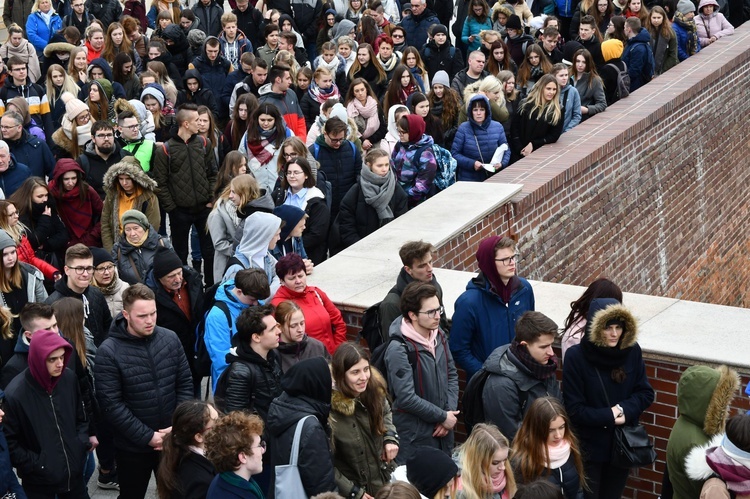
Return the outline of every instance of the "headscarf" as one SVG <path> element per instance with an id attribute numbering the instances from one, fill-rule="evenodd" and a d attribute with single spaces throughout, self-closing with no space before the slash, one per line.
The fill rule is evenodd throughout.
<path id="1" fill-rule="evenodd" d="M 423 118 L 421 116 L 410 114 L 406 116 L 409 126 L 409 142 L 414 143 L 418 142 L 422 137 L 425 133 L 426 125 Z"/>

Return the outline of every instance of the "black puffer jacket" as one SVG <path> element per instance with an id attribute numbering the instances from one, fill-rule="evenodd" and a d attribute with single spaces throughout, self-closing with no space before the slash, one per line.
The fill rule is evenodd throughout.
<path id="1" fill-rule="evenodd" d="M 578 499 L 583 497 L 580 484 L 580 479 L 573 455 L 571 454 L 567 461 L 560 468 L 550 469 L 545 469 L 542 473 L 540 477 L 545 477 L 558 489 L 562 489 L 565 499 Z M 525 483 L 520 469 L 520 463 L 514 460 L 512 464 L 515 478 L 519 484 Z"/>
<path id="2" fill-rule="evenodd" d="M 229 366 L 222 375 L 218 382 L 215 397 L 218 407 L 227 413 L 236 410 L 243 410 L 256 413 L 266 422 L 269 408 L 273 399 L 281 394 L 281 380 L 282 374 L 279 355 L 276 351 L 269 351 L 267 359 L 263 358 L 246 344 L 241 344 L 230 350 L 226 357 L 226 361 Z"/>
<path id="3" fill-rule="evenodd" d="M 323 492 L 336 490 L 333 459 L 329 443 L 330 431 L 328 427 L 328 419 L 332 389 L 330 370 L 326 361 L 322 357 L 302 361 L 294 366 L 283 376 L 282 383 L 283 393 L 272 402 L 268 414 L 266 431 L 270 444 L 271 466 L 284 465 L 289 463 L 294 434 L 298 421 L 307 416 L 314 416 L 304 421 L 300 441 L 298 464 L 302 483 L 308 498 Z M 273 498 L 274 488 L 271 486 L 269 497 Z"/>
<path id="4" fill-rule="evenodd" d="M 154 227 L 150 226 L 146 239 L 141 246 L 137 247 L 132 245 L 122 233 L 113 246 L 111 254 L 117 266 L 119 278 L 129 284 L 144 283 L 149 272 L 152 268 L 154 257 L 159 246 L 171 248 L 171 244 L 167 238 L 160 235 Z"/>
<path id="5" fill-rule="evenodd" d="M 328 146 L 322 133 L 313 145 L 308 148 L 319 164 L 319 170 L 323 171 L 332 186 L 332 194 L 331 215 L 334 219 L 338 212 L 340 203 L 348 191 L 356 182 L 362 166 L 362 158 L 359 149 L 348 140 L 343 141 L 337 149 Z"/>
<path id="6" fill-rule="evenodd" d="M 161 188 L 158 193 L 160 206 L 168 213 L 177 208 L 184 208 L 192 210 L 202 210 L 205 205 L 213 200 L 213 193 L 217 175 L 217 171 L 213 152 L 211 147 L 198 135 L 192 136 L 186 144 L 176 133 L 166 143 L 169 155 L 161 148 L 156 148 L 153 169 L 153 177 Z"/>
<path id="7" fill-rule="evenodd" d="M 352 186 L 341 202 L 338 220 L 342 249 L 350 246 L 372 233 L 391 220 L 380 220 L 376 210 L 367 203 L 361 187 L 361 181 Z M 396 182 L 394 193 L 389 203 L 394 219 L 408 212 L 408 198 L 402 187 Z"/>
<path id="8" fill-rule="evenodd" d="M 157 325 L 175 332 L 178 336 L 185 352 L 189 364 L 192 369 L 196 327 L 202 318 L 200 312 L 203 308 L 203 291 L 201 275 L 188 266 L 183 266 L 183 278 L 187 281 L 192 315 L 191 319 L 187 317 L 153 274 L 153 269 L 148 274 L 145 283 L 156 294 L 157 316 Z"/>
<path id="9" fill-rule="evenodd" d="M 156 326 L 151 336 L 137 337 L 127 331 L 127 321 L 119 313 L 110 330 L 110 337 L 98 348 L 94 370 L 96 393 L 102 413 L 114 430 L 116 447 L 132 452 L 148 452 L 153 450 L 148 444 L 156 430 L 171 426 L 172 414 L 179 403 L 193 398 L 193 385 L 188 363 L 177 335 L 172 331 Z"/>
<path id="10" fill-rule="evenodd" d="M 88 286 L 83 294 L 76 293 L 68 287 L 67 282 L 68 277 L 64 276 L 54 284 L 54 292 L 44 301 L 49 305 L 60 299 L 66 297 L 72 297 L 82 301 L 84 305 L 85 320 L 84 324 L 94 336 L 94 343 L 98 348 L 107 337 L 112 323 L 112 317 L 106 299 L 101 291 L 93 286 Z"/>
<path id="11" fill-rule="evenodd" d="M 447 72 L 449 77 L 449 81 L 452 81 L 453 77 L 464 68 L 464 59 L 460 49 L 453 47 L 449 41 L 438 47 L 434 40 L 430 40 L 425 45 L 421 53 L 431 82 L 436 72 L 442 70 Z"/>

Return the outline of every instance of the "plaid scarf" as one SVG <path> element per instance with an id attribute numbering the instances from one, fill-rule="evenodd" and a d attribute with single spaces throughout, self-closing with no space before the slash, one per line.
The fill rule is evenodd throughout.
<path id="1" fill-rule="evenodd" d="M 546 365 L 542 365 L 533 358 L 528 351 L 527 347 L 514 340 L 509 349 L 527 369 L 529 369 L 534 377 L 540 380 L 545 380 L 555 375 L 557 367 L 557 362 L 555 357 L 551 358 Z"/>
<path id="2" fill-rule="evenodd" d="M 689 56 L 693 55 L 697 52 L 699 45 L 697 31 L 697 24 L 693 21 L 686 21 L 683 14 L 680 12 L 676 12 L 674 16 L 673 22 L 679 25 L 686 31 L 687 37 L 687 43 L 686 50 Z"/>
<path id="3" fill-rule="evenodd" d="M 750 494 L 750 468 L 747 467 L 750 462 L 750 454 L 738 448 L 725 436 L 720 447 L 713 448 L 706 451 L 706 460 L 710 468 L 719 475 L 722 480 L 726 483 L 728 490 L 736 493 L 742 495 Z"/>
<path id="4" fill-rule="evenodd" d="M 276 152 L 275 138 L 278 131 L 275 130 L 269 137 L 263 138 L 258 142 L 254 142 L 246 141 L 248 152 L 252 155 L 248 161 L 248 166 L 252 172 L 262 166 L 268 164 L 273 158 Z"/>

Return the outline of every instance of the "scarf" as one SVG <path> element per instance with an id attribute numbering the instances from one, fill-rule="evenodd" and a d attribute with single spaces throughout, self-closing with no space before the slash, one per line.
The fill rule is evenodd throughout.
<path id="1" fill-rule="evenodd" d="M 394 218 L 393 212 L 389 205 L 395 191 L 396 183 L 395 175 L 391 169 L 386 176 L 382 177 L 372 172 L 367 165 L 363 165 L 360 178 L 360 186 L 366 202 L 370 206 L 376 210 L 381 226 Z"/>
<path id="2" fill-rule="evenodd" d="M 438 329 L 432 330 L 430 332 L 429 338 L 425 338 L 415 330 L 411 323 L 407 322 L 404 318 L 401 322 L 401 331 L 403 336 L 416 343 L 423 346 L 435 357 L 435 352 L 437 340 Z"/>
<path id="3" fill-rule="evenodd" d="M 48 28 L 50 27 L 51 20 L 52 14 L 53 16 L 55 10 L 51 9 L 46 13 L 42 12 L 43 11 L 38 11 L 42 19 Z"/>
<path id="4" fill-rule="evenodd" d="M 75 125 L 77 136 L 77 146 L 83 146 L 91 140 L 91 129 L 93 120 L 91 120 L 83 126 L 77 126 L 72 122 L 68 120 L 66 116 L 63 116 L 62 123 L 63 132 L 64 132 L 68 139 L 72 140 L 72 129 Z"/>
<path id="5" fill-rule="evenodd" d="M 258 142 L 249 143 L 246 138 L 247 149 L 254 156 L 250 159 L 250 163 L 257 163 L 258 165 L 254 169 L 267 164 L 273 159 L 276 151 L 276 147 L 274 141 L 277 131 L 275 128 L 267 132 L 260 131 L 263 138 Z M 266 138 L 265 135 L 269 135 Z"/>
<path id="6" fill-rule="evenodd" d="M 545 74 L 543 69 L 541 63 L 536 66 L 531 66 L 530 76 L 529 80 L 535 82 L 537 81 Z"/>
<path id="7" fill-rule="evenodd" d="M 136 242 L 132 242 L 126 238 L 125 238 L 128 243 L 129 244 L 134 247 L 139 248 L 145 243 L 148 238 L 149 234 L 149 230 L 146 230 L 141 238 L 141 239 Z"/>
<path id="8" fill-rule="evenodd" d="M 250 491 L 253 495 L 248 497 L 257 497 L 263 499 L 265 496 L 260 488 L 253 478 L 246 480 L 233 472 L 222 472 L 219 476 L 221 480 L 233 486 L 242 490 Z"/>
<path id="9" fill-rule="evenodd" d="M 378 102 L 370 96 L 367 96 L 366 103 L 363 105 L 360 101 L 355 98 L 347 105 L 347 112 L 350 117 L 355 119 L 359 116 L 365 120 L 365 125 L 364 129 L 361 133 L 361 138 L 368 138 L 374 134 L 380 127 L 380 120 L 378 114 Z"/>
<path id="10" fill-rule="evenodd" d="M 336 99 L 340 99 L 339 91 L 335 83 L 327 90 L 322 89 L 313 81 L 311 81 L 308 88 L 308 93 L 314 100 L 320 104 L 322 104 L 331 98 Z"/>
<path id="11" fill-rule="evenodd" d="M 396 66 L 400 62 L 398 57 L 393 52 L 391 58 L 387 61 L 383 61 L 379 54 L 377 57 L 378 62 L 380 63 L 384 70 L 388 73 L 394 70 Z"/>
<path id="12" fill-rule="evenodd" d="M 698 43 L 697 26 L 694 21 L 686 21 L 683 14 L 679 11 L 674 14 L 673 22 L 682 27 L 686 31 L 687 39 L 686 52 L 690 55 L 694 55 L 697 51 Z"/>
<path id="13" fill-rule="evenodd" d="M 586 360 L 595 367 L 610 372 L 616 370 L 622 367 L 626 361 L 633 347 L 622 349 L 618 346 L 614 347 L 602 347 L 594 344 L 588 339 L 588 334 L 584 334 L 580 343 L 582 352 Z"/>
<path id="14" fill-rule="evenodd" d="M 545 380 L 555 375 L 557 367 L 556 358 L 552 358 L 544 365 L 538 363 L 530 354 L 527 347 L 525 345 L 521 345 L 517 340 L 513 340 L 509 348 L 510 350 L 518 359 L 532 374 L 536 379 Z"/>
<path id="15" fill-rule="evenodd" d="M 503 470 L 497 478 L 491 478 L 492 485 L 493 489 L 493 492 L 498 493 L 503 493 L 506 487 L 506 483 L 507 479 L 505 472 Z M 505 497 L 504 493 L 502 497 Z"/>
<path id="16" fill-rule="evenodd" d="M 722 442 L 722 446 L 713 448 L 706 451 L 706 461 L 710 468 L 719 475 L 722 480 L 726 483 L 728 490 L 741 495 L 750 494 L 750 468 L 747 467 L 750 463 L 750 454 L 737 448 L 725 437 Z"/>
<path id="17" fill-rule="evenodd" d="M 371 87 L 375 87 L 381 83 L 382 83 L 380 76 L 374 64 L 372 63 L 368 63 L 367 66 L 360 66 L 360 70 L 354 74 L 354 78 L 360 77 L 364 79 L 370 83 Z"/>
<path id="18" fill-rule="evenodd" d="M 116 291 L 120 282 L 119 278 L 117 274 L 117 268 L 113 269 L 114 275 L 112 281 L 108 285 L 104 286 L 97 283 L 95 277 L 93 281 L 95 286 L 95 287 L 101 291 L 105 296 L 109 296 L 113 295 Z"/>
<path id="19" fill-rule="evenodd" d="M 324 58 L 320 56 L 317 61 L 317 67 L 323 67 L 329 70 L 335 77 L 342 60 L 339 55 L 336 55 L 330 63 L 326 62 Z"/>
<path id="20" fill-rule="evenodd" d="M 399 103 L 406 104 L 409 96 L 416 92 L 420 91 L 419 90 L 416 84 L 410 84 L 407 88 L 402 85 L 399 89 Z"/>
<path id="21" fill-rule="evenodd" d="M 547 445 L 547 448 L 549 456 L 549 460 L 546 467 L 551 470 L 561 468 L 569 459 L 571 451 L 571 446 L 567 439 L 563 439 L 558 446 L 555 447 Z"/>
<path id="22" fill-rule="evenodd" d="M 72 190 L 65 192 L 61 191 L 57 192 L 59 188 L 56 184 L 57 179 L 53 179 L 54 184 L 51 183 L 50 190 L 56 198 L 63 200 L 58 205 L 58 213 L 65 222 L 67 227 L 73 234 L 76 238 L 81 239 L 90 229 L 94 217 L 92 204 L 90 199 L 82 202 L 80 199 L 80 185 L 76 185 Z M 88 192 L 89 198 L 92 192 Z"/>
<path id="23" fill-rule="evenodd" d="M 490 282 L 492 290 L 502 299 L 503 303 L 508 304 L 515 289 L 520 286 L 520 281 L 515 275 L 510 279 L 507 284 L 504 284 L 498 273 L 496 264 L 494 260 L 495 256 L 494 246 L 500 238 L 500 236 L 493 236 L 482 241 L 476 254 L 477 261 L 479 268 L 486 279 Z"/>

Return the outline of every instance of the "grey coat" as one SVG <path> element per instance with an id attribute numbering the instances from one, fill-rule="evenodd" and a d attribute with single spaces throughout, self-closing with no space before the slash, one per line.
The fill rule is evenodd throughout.
<path id="1" fill-rule="evenodd" d="M 453 449 L 454 435 L 452 430 L 443 438 L 432 438 L 435 424 L 445 421 L 448 411 L 456 410 L 458 405 L 458 378 L 456 368 L 445 337 L 442 330 L 438 335 L 434 356 L 424 347 L 404 338 L 401 331 L 401 321 L 398 317 L 392 324 L 389 334 L 391 338 L 398 338 L 406 341 L 392 340 L 388 345 L 385 355 L 385 364 L 390 391 L 393 398 L 393 421 L 398 431 L 400 448 L 396 460 L 397 464 L 404 464 L 418 446 L 428 446 L 440 449 L 450 455 Z M 415 381 L 414 373 L 408 359 L 407 351 L 414 352 L 416 348 L 419 383 Z"/>
<path id="2" fill-rule="evenodd" d="M 580 96 L 581 106 L 588 107 L 588 114 L 581 117 L 585 119 L 594 115 L 605 111 L 607 107 L 603 84 L 601 79 L 595 79 L 590 81 L 590 73 L 583 73 L 578 81 L 573 81 L 573 84 L 578 91 Z"/>
<path id="3" fill-rule="evenodd" d="M 221 282 L 228 260 L 234 255 L 234 237 L 240 222 L 231 201 L 220 198 L 208 216 L 207 225 L 215 249 L 213 268 L 215 282 Z"/>
<path id="4" fill-rule="evenodd" d="M 482 394 L 484 413 L 487 420 L 496 425 L 507 438 L 512 441 L 516 434 L 526 412 L 535 399 L 542 397 L 551 396 L 563 401 L 558 381 L 555 376 L 542 380 L 534 377 L 532 373 L 510 350 L 510 344 L 496 348 L 483 364 L 483 369 L 487 370 L 490 374 L 487 379 Z"/>
<path id="5" fill-rule="evenodd" d="M 27 285 L 26 289 L 27 293 L 27 302 L 30 303 L 34 302 L 43 303 L 48 298 L 48 294 L 43 284 L 44 278 L 42 272 L 32 265 L 24 262 L 19 262 L 22 272 L 26 274 L 27 278 Z"/>

